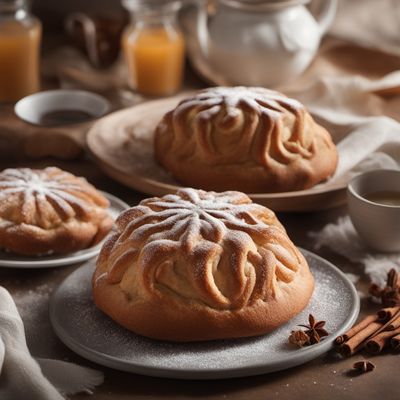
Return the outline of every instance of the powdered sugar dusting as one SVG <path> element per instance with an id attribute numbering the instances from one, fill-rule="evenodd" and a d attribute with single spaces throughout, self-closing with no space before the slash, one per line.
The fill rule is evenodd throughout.
<path id="1" fill-rule="evenodd" d="M 285 106 L 291 109 L 299 109 L 304 107 L 299 101 L 290 98 L 276 91 L 258 87 L 250 87 L 238 86 L 236 87 L 217 87 L 203 90 L 199 92 L 189 101 L 196 102 L 196 100 L 209 103 L 209 107 L 211 107 L 218 104 L 225 103 L 228 108 L 236 108 L 241 102 L 245 102 L 250 106 L 264 113 L 274 113 L 278 112 Z"/>
<path id="2" fill-rule="evenodd" d="M 54 167 L 49 167 L 42 170 L 33 170 L 28 168 L 12 169 L 6 169 L 0 173 L 0 201 L 5 202 L 0 210 L 0 222 L 2 228 L 7 228 L 11 225 L 23 223 L 36 225 L 46 229 L 50 225 L 56 225 L 77 215 L 88 215 L 94 206 L 106 207 L 108 202 L 95 192 L 94 188 L 83 179 Z M 5 203 L 14 204 L 13 208 Z M 17 213 L 12 211 L 16 209 L 21 211 Z"/>
<path id="3" fill-rule="evenodd" d="M 52 292 L 53 287 L 47 284 L 40 284 L 28 290 L 21 289 L 13 292 L 13 297 L 23 322 L 28 345 L 28 347 L 37 349 L 34 355 L 47 356 L 50 347 L 49 345 L 49 341 L 56 341 L 55 335 L 48 335 L 52 330 L 48 315 L 48 310 L 49 298 Z"/>
<path id="4" fill-rule="evenodd" d="M 49 294 L 51 293 L 51 288 L 46 284 L 42 284 L 33 289 L 27 290 L 16 291 L 13 295 L 14 300 L 17 306 L 23 320 L 27 323 L 30 317 L 32 317 L 34 310 L 40 307 L 41 303 L 48 301 Z"/>

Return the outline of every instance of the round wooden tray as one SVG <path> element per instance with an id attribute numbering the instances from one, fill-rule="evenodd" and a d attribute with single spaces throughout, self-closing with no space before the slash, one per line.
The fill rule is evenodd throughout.
<path id="1" fill-rule="evenodd" d="M 166 112 L 175 107 L 180 100 L 188 95 L 186 94 L 165 99 L 148 102 L 110 114 L 102 118 L 95 123 L 87 135 L 87 144 L 89 150 L 102 170 L 113 179 L 127 186 L 147 194 L 159 196 L 174 192 L 181 187 L 163 168 L 156 163 L 153 156 L 153 134 L 156 126 Z M 345 202 L 346 181 L 336 181 L 334 185 L 328 182 L 306 190 L 282 193 L 269 193 L 247 194 L 256 202 L 277 211 L 312 211 L 332 208 L 340 205 Z"/>

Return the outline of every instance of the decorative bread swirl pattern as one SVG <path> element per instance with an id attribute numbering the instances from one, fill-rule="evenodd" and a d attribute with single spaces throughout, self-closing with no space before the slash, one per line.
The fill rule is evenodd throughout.
<path id="1" fill-rule="evenodd" d="M 100 241 L 112 229 L 113 221 L 107 211 L 109 204 L 107 199 L 83 178 L 79 178 L 69 173 L 54 167 L 49 167 L 42 170 L 34 170 L 26 168 L 14 169 L 6 169 L 0 173 L 0 248 L 20 254 L 29 255 L 38 255 L 50 253 L 65 253 L 85 248 Z"/>
<path id="2" fill-rule="evenodd" d="M 271 210 L 253 203 L 245 194 L 237 192 L 217 193 L 191 189 L 181 189 L 175 195 L 146 199 L 137 206 L 121 214 L 117 221 L 118 233 L 109 239 L 103 248 L 97 263 L 97 269 L 94 279 L 94 287 L 105 281 L 110 285 L 119 285 L 129 301 L 143 301 L 143 299 L 173 297 L 192 303 L 202 304 L 217 310 L 241 308 L 252 304 L 258 300 L 267 301 L 275 297 L 280 285 L 287 285 L 293 280 L 300 265 L 304 266 L 305 261 L 287 236 L 284 229 Z"/>
<path id="3" fill-rule="evenodd" d="M 337 154 L 329 133 L 315 122 L 302 104 L 275 91 L 262 88 L 231 87 L 218 87 L 204 90 L 184 100 L 173 110 L 166 114 L 155 131 L 155 155 L 158 162 L 168 170 L 179 180 L 185 184 L 212 190 L 224 190 L 233 188 L 249 192 L 295 190 L 311 186 L 330 176 L 336 168 Z"/>
<path id="4" fill-rule="evenodd" d="M 203 157 L 206 162 L 217 164 L 241 163 L 253 158 L 261 164 L 268 165 L 268 156 L 287 164 L 297 153 L 306 158 L 310 158 L 314 150 L 310 134 L 302 129 L 305 123 L 306 109 L 297 101 L 270 90 L 258 88 L 227 88 L 221 87 L 200 92 L 191 99 L 183 100 L 175 111 L 169 114 L 171 124 L 175 125 L 175 136 L 171 152 L 176 152 L 181 156 L 194 156 L 194 146 L 199 150 L 196 156 Z M 284 122 L 293 130 L 293 136 L 289 129 L 280 129 Z M 215 137 L 216 132 L 220 132 L 222 137 Z M 256 149 L 262 143 L 262 149 Z M 284 115 L 285 121 L 281 120 Z"/>
<path id="5" fill-rule="evenodd" d="M 83 179 L 54 167 L 49 167 L 43 170 L 34 170 L 26 168 L 16 169 L 6 169 L 0 173 L 0 218 L 14 224 L 28 224 L 47 229 L 54 227 L 72 218 L 78 218 L 82 220 L 88 220 L 94 211 L 94 207 L 106 208 L 109 204 L 107 200 L 92 186 Z"/>

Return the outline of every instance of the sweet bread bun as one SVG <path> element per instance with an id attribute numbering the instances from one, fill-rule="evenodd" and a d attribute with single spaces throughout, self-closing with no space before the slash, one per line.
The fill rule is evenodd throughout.
<path id="1" fill-rule="evenodd" d="M 41 255 L 53 253 L 66 253 L 86 248 L 101 241 L 109 232 L 113 225 L 113 221 L 107 210 L 109 204 L 108 200 L 83 178 L 79 178 L 69 173 L 54 167 L 49 167 L 42 170 L 25 168 L 17 169 L 6 169 L 0 173 L 0 249 L 24 255 Z"/>
<path id="2" fill-rule="evenodd" d="M 245 194 L 238 192 L 217 193 L 191 189 L 181 189 L 175 195 L 146 199 L 137 206 L 122 213 L 117 220 L 117 233 L 109 237 L 103 247 L 97 261 L 97 267 L 93 277 L 93 299 L 98 308 L 129 330 L 148 337 L 172 341 L 194 341 L 252 336 L 263 334 L 286 322 L 306 307 L 313 292 L 314 281 L 306 261 L 288 237 L 285 230 L 271 210 L 253 203 Z"/>
<path id="3" fill-rule="evenodd" d="M 154 146 L 156 160 L 179 181 L 186 185 L 208 190 L 239 190 L 248 193 L 273 192 L 285 192 L 309 188 L 331 176 L 336 168 L 338 157 L 336 149 L 329 133 L 321 126 L 316 123 L 302 104 L 275 91 L 262 88 L 230 87 L 216 87 L 203 90 L 179 103 L 177 107 L 166 114 L 156 128 Z"/>

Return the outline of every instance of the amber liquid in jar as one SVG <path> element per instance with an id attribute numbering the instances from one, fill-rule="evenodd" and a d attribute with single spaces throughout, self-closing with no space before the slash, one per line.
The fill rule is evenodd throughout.
<path id="1" fill-rule="evenodd" d="M 184 42 L 181 32 L 176 32 L 170 33 L 162 28 L 148 28 L 136 34 L 133 29 L 125 33 L 123 39 L 123 46 L 130 76 L 130 84 L 136 90 L 144 94 L 153 95 L 166 95 L 171 94 L 177 91 L 181 85 L 183 72 L 184 52 Z"/>
<path id="2" fill-rule="evenodd" d="M 158 4 L 154 1 L 144 2 L 135 2 L 135 7 L 131 8 L 132 16 L 132 23 L 125 29 L 122 39 L 122 45 L 128 69 L 128 80 L 131 87 L 144 95 L 157 96 L 163 96 L 173 94 L 181 87 L 183 76 L 185 48 L 184 37 L 176 22 L 176 12 L 179 6 L 178 1 L 166 5 Z M 124 5 L 129 6 L 129 1 L 125 1 Z"/>
<path id="3" fill-rule="evenodd" d="M 38 91 L 40 86 L 39 77 L 39 57 L 41 37 L 41 25 L 39 21 L 25 12 L 23 17 L 18 18 L 18 13 L 23 10 L 17 11 L 14 17 L 2 13 L 3 2 L 0 0 L 0 102 L 13 102 L 18 100 L 25 96 Z M 17 5 L 25 2 L 16 2 Z M 5 2 L 9 5 L 11 2 Z"/>

